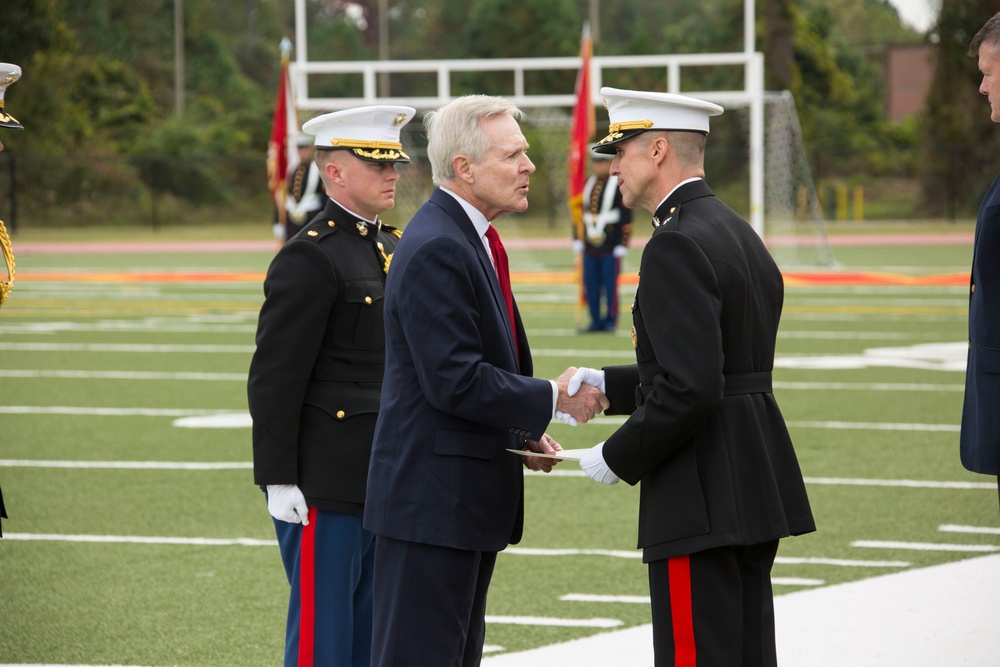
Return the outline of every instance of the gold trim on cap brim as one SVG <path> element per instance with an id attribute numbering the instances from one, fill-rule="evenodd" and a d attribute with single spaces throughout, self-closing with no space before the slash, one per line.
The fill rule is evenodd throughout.
<path id="1" fill-rule="evenodd" d="M 377 148 L 373 151 L 369 151 L 362 148 L 350 148 L 352 154 L 361 159 L 374 162 L 398 162 L 409 163 L 410 159 L 408 155 L 401 150 L 388 150 Z"/>
<path id="2" fill-rule="evenodd" d="M 3 127 L 11 129 L 23 129 L 23 126 L 16 119 L 0 109 L 0 127 Z"/>
<path id="3" fill-rule="evenodd" d="M 623 131 L 612 131 L 606 136 L 598 142 L 596 146 L 592 149 L 594 153 L 609 155 L 613 155 L 615 151 L 614 145 L 632 137 L 644 131 L 643 129 L 632 129 Z"/>

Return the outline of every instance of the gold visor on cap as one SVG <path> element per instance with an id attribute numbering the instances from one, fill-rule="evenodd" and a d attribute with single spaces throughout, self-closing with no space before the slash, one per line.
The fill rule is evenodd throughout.
<path id="1" fill-rule="evenodd" d="M 609 134 L 631 130 L 643 130 L 652 128 L 654 124 L 652 120 L 646 119 L 644 120 L 628 121 L 612 123 L 609 126 Z"/>

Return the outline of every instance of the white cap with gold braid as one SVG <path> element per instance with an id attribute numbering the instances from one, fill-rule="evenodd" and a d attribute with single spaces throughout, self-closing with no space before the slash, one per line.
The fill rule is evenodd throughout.
<path id="1" fill-rule="evenodd" d="M 23 126 L 13 117 L 8 114 L 4 108 L 4 95 L 7 87 L 16 81 L 21 77 L 21 69 L 19 66 L 7 63 L 0 63 L 0 127 L 16 129 L 23 129 Z"/>
<path id="2" fill-rule="evenodd" d="M 375 162 L 410 162 L 410 158 L 402 149 L 399 130 L 415 116 L 415 109 L 407 106 L 365 106 L 321 115 L 306 122 L 302 127 L 302 132 L 315 136 L 314 144 L 317 150 L 348 150 L 360 159 Z"/>
<path id="3" fill-rule="evenodd" d="M 615 154 L 614 145 L 646 130 L 663 130 L 709 132 L 709 118 L 723 113 L 724 109 L 717 104 L 677 94 L 626 90 L 602 86 L 601 91 L 609 116 L 609 133 L 592 150 L 598 153 Z"/>

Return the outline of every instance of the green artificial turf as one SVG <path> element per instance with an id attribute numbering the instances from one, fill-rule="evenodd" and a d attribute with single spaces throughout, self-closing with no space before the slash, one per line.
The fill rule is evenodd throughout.
<path id="1" fill-rule="evenodd" d="M 0 544 L 0 663 L 250 666 L 278 664 L 282 646 L 287 587 L 262 495 L 252 482 L 249 428 L 181 428 L 176 420 L 192 415 L 246 412 L 245 379 L 262 292 L 259 282 L 143 282 L 135 280 L 32 281 L 48 272 L 246 272 L 262 274 L 272 254 L 264 251 L 227 254 L 91 255 L 28 254 L 18 258 L 19 281 L 0 315 L 0 479 L 9 515 Z M 965 472 L 957 460 L 963 372 L 933 368 L 867 365 L 850 368 L 775 368 L 775 393 L 795 441 L 819 528 L 815 534 L 783 540 L 773 575 L 839 583 L 973 556 L 977 553 L 866 546 L 860 543 L 955 543 L 996 547 L 997 536 L 941 532 L 941 525 L 997 526 L 996 489 L 979 488 L 992 479 Z M 623 484 L 608 488 L 580 476 L 577 465 L 565 461 L 554 475 L 527 475 L 524 541 L 499 557 L 488 604 L 490 616 L 620 621 L 621 628 L 649 622 L 648 605 L 640 603 L 563 601 L 570 594 L 646 596 L 645 569 L 635 549 L 638 490 Z M 778 344 L 778 359 L 865 358 L 880 350 L 966 341 L 967 294 L 965 286 L 829 286 L 789 286 Z M 621 326 L 616 334 L 578 335 L 583 318 L 573 284 L 514 282 L 535 357 L 536 376 L 554 377 L 569 365 L 627 364 L 632 358 L 628 310 L 635 287 L 623 284 Z M 969 248 L 957 244 L 837 248 L 838 270 L 921 275 L 968 272 Z M 514 652 L 607 630 L 593 627 L 555 627 L 537 623 L 490 623 L 486 644 Z M 589 447 L 611 434 L 621 419 L 605 418 L 577 428 L 554 424 L 550 433 L 567 448 Z M 568 271 L 573 260 L 568 250 L 512 250 L 512 271 Z M 971 488 L 885 485 L 878 481 L 971 483 Z M 826 563 L 831 559 L 873 562 L 858 568 Z M 638 270 L 638 250 L 626 257 L 625 273 Z M 810 587 L 777 583 L 776 595 Z M 824 559 L 819 563 L 781 562 L 793 558 Z"/>

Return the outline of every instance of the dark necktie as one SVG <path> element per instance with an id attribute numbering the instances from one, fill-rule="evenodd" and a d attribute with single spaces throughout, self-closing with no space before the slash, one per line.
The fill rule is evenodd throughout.
<path id="1" fill-rule="evenodd" d="M 519 353 L 517 335 L 514 314 L 513 300 L 510 279 L 508 258 L 497 231 L 494 226 L 489 225 L 486 235 L 493 258 L 495 268 L 511 324 L 515 349 L 519 360 Z"/>

